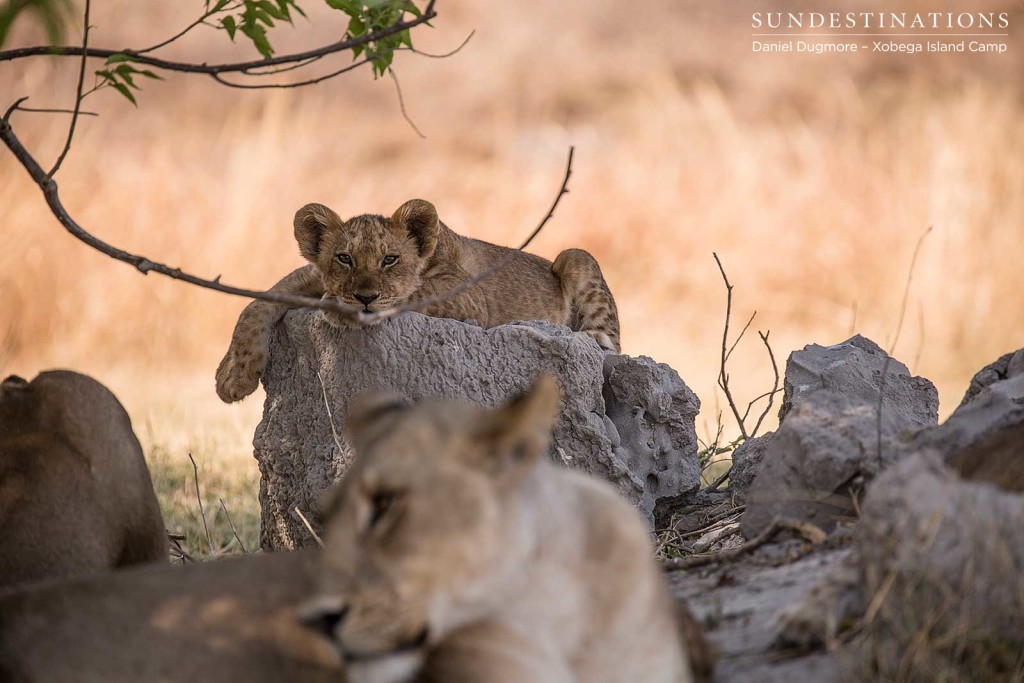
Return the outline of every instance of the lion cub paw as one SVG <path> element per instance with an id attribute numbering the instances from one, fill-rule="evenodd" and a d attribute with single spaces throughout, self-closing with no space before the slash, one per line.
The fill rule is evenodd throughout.
<path id="1" fill-rule="evenodd" d="M 258 386 L 266 358 L 265 354 L 258 352 L 241 351 L 237 353 L 232 348 L 222 361 L 216 373 L 216 390 L 219 397 L 226 403 L 239 401 L 254 392 Z"/>
<path id="2" fill-rule="evenodd" d="M 608 334 L 602 331 L 596 330 L 586 330 L 585 333 L 586 334 L 596 341 L 597 344 L 605 351 L 611 353 L 619 353 L 619 349 Z"/>

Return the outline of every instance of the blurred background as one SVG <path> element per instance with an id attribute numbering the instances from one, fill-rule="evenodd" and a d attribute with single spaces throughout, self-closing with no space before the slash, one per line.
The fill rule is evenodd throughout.
<path id="1" fill-rule="evenodd" d="M 943 417 L 955 408 L 973 372 L 1003 353 L 1024 346 L 1024 87 L 1024 3 L 1017 0 L 837 2 L 834 11 L 1006 11 L 1011 18 L 1008 54 L 754 54 L 751 49 L 751 11 L 819 10 L 815 3 L 572 0 L 490 3 L 438 0 L 435 25 L 412 33 L 418 50 L 446 53 L 476 31 L 462 51 L 443 60 L 402 52 L 394 61 L 408 113 L 425 140 L 403 119 L 394 84 L 363 69 L 308 89 L 232 91 L 202 77 L 168 73 L 166 81 L 145 82 L 137 110 L 110 89 L 88 98 L 75 143 L 57 178 L 65 205 L 84 227 L 119 247 L 228 283 L 264 289 L 302 262 L 292 239 L 291 216 L 304 202 L 323 201 L 343 215 L 391 212 L 410 197 L 430 199 L 450 227 L 463 234 L 514 246 L 539 222 L 559 185 L 569 144 L 577 151 L 571 191 L 531 249 L 548 258 L 573 245 L 596 255 L 619 305 L 624 353 L 649 355 L 674 367 L 704 402 L 697 434 L 713 440 L 721 410 L 726 435 L 736 432 L 716 385 L 726 293 L 711 252 L 718 252 L 734 286 L 733 331 L 757 310 L 751 329 L 729 362 L 732 387 L 742 405 L 771 387 L 772 369 L 754 330 L 768 331 L 781 369 L 789 352 L 809 343 L 833 344 L 861 332 L 895 353 L 911 370 L 937 383 Z M 225 406 L 215 397 L 213 375 L 245 300 L 138 273 L 83 246 L 61 228 L 22 168 L 4 148 L 0 153 L 0 329 L 6 336 L 3 372 L 31 376 L 41 368 L 66 367 L 89 373 L 107 383 L 126 404 L 154 465 L 167 473 L 161 502 L 194 513 L 188 452 L 194 453 L 212 498 L 224 497 L 245 534 L 254 535 L 257 472 L 249 444 L 262 409 L 262 391 L 238 405 Z M 114 48 L 147 46 L 178 32 L 202 11 L 201 1 L 93 2 L 91 45 Z M 78 61 L 39 58 L 0 64 L 0 106 L 26 94 L 35 107 L 71 106 Z M 271 33 L 278 53 L 332 42 L 344 32 L 345 21 L 317 0 L 304 0 L 309 18 Z M 165 49 L 167 57 L 210 62 L 258 57 L 251 46 L 206 28 Z M 66 137 L 67 116 L 16 114 L 18 135 L 47 167 Z M 6 47 L 45 43 L 43 32 L 26 19 L 16 24 Z M 935 227 L 921 248 L 901 330 L 900 311 L 914 247 L 928 226 Z M 338 68 L 351 58 L 343 53 L 314 67 L 314 73 Z M 81 41 L 78 19 L 66 42 Z"/>

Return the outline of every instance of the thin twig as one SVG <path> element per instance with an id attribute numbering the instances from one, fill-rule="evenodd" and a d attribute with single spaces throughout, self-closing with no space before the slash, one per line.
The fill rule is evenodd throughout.
<path id="1" fill-rule="evenodd" d="M 904 291 L 898 320 L 896 333 L 888 352 L 891 355 L 895 349 L 901 333 L 908 301 L 915 268 L 918 256 L 926 237 L 931 233 L 933 226 L 929 226 L 921 235 L 918 240 L 914 249 Z"/>
<path id="2" fill-rule="evenodd" d="M 794 531 L 804 537 L 813 544 L 820 543 L 823 538 L 823 532 L 818 528 L 808 524 L 775 518 L 760 534 L 743 545 L 714 553 L 677 558 L 662 562 L 662 570 L 669 571 L 705 566 L 709 564 L 728 563 L 734 561 L 764 545 L 774 538 L 780 532 L 786 530 Z"/>
<path id="3" fill-rule="evenodd" d="M 721 475 L 712 483 L 706 488 L 706 491 L 711 492 L 716 491 L 721 485 L 730 475 L 733 468 L 732 463 L 722 475 Z"/>
<path id="4" fill-rule="evenodd" d="M 184 562 L 186 561 L 195 563 L 199 561 L 183 548 L 180 543 L 180 539 L 185 537 L 179 537 L 168 533 L 168 542 L 171 551 L 177 553 L 180 559 Z"/>
<path id="5" fill-rule="evenodd" d="M 730 358 L 732 353 L 747 331 L 757 314 L 757 311 L 755 310 L 743 328 L 726 354 L 726 361 Z"/>
<path id="6" fill-rule="evenodd" d="M 378 31 L 343 40 L 313 49 L 264 59 L 220 64 L 198 64 L 168 60 L 131 50 L 98 49 L 75 46 L 40 46 L 0 51 L 0 62 L 39 56 L 73 57 L 81 56 L 103 60 L 116 55 L 126 55 L 135 63 L 175 72 L 205 74 L 241 73 L 257 68 L 288 64 L 345 51 L 355 47 L 363 46 L 428 22 L 438 16 L 434 10 L 435 0 L 431 0 L 420 16 L 407 21 L 398 22 Z"/>
<path id="7" fill-rule="evenodd" d="M 318 546 L 322 548 L 324 544 L 319 536 L 315 531 L 310 523 L 299 507 L 295 506 L 294 511 L 300 519 L 315 541 L 318 545 Z"/>
<path id="8" fill-rule="evenodd" d="M 18 107 L 16 110 L 25 112 L 34 113 L 73 114 L 75 113 L 74 110 L 55 108 L 40 108 Z M 95 112 L 83 111 L 79 111 L 78 116 L 98 116 L 99 114 Z"/>
<path id="9" fill-rule="evenodd" d="M 223 498 L 219 498 L 220 504 L 236 540 L 243 553 L 247 555 L 249 554 L 231 518 Z"/>
<path id="10" fill-rule="evenodd" d="M 733 397 L 729 388 L 726 370 L 728 339 L 728 333 L 731 314 L 732 300 L 732 291 L 733 287 L 729 281 L 723 266 L 717 254 L 713 252 L 713 256 L 718 266 L 727 290 L 727 306 L 721 348 L 721 361 L 718 382 L 725 395 L 736 420 L 740 431 L 744 439 L 749 438 Z"/>
<path id="11" fill-rule="evenodd" d="M 772 389 L 768 394 L 768 403 L 756 422 L 754 427 L 751 431 L 750 436 L 755 438 L 760 428 L 763 421 L 770 411 L 773 404 L 774 396 L 779 390 L 779 386 L 780 376 L 778 366 L 771 347 L 769 341 L 770 330 L 765 333 L 758 331 L 758 334 L 767 350 L 774 374 L 773 385 Z"/>
<path id="12" fill-rule="evenodd" d="M 407 123 L 417 134 L 422 139 L 426 139 L 426 137 L 407 113 L 403 95 L 399 81 L 393 69 L 389 65 L 388 73 L 394 83 L 400 107 L 401 114 Z"/>
<path id="13" fill-rule="evenodd" d="M 213 79 L 222 85 L 238 89 L 293 89 L 317 84 L 353 70 L 371 61 L 371 58 L 366 58 L 324 75 L 292 83 L 273 83 L 253 84 L 237 83 L 226 80 L 218 73 L 209 74 Z M 314 60 L 310 60 L 301 66 L 304 66 Z M 261 74 L 251 74 L 247 72 L 246 75 L 263 75 Z"/>
<path id="14" fill-rule="evenodd" d="M 51 170 L 47 174 L 47 178 L 51 180 L 59 169 L 70 150 L 83 97 L 83 90 L 87 60 L 88 37 L 90 28 L 89 23 L 91 0 L 85 0 L 83 40 L 82 45 L 82 54 L 76 92 L 74 107 L 66 141 L 63 149 Z"/>
<path id="15" fill-rule="evenodd" d="M 325 386 L 319 369 L 317 372 L 317 376 L 321 386 L 323 400 L 330 425 L 333 438 L 339 454 L 340 456 L 344 451 L 338 433 L 336 429 Z"/>
<path id="16" fill-rule="evenodd" d="M 197 464 L 190 452 L 188 456 L 192 464 L 194 472 L 194 479 L 196 495 L 203 524 L 205 533 L 210 547 L 211 557 L 217 553 L 208 527 L 200 490 Z"/>
<path id="17" fill-rule="evenodd" d="M 452 56 L 459 52 L 468 44 L 475 34 L 475 30 L 474 28 L 459 46 L 449 52 L 443 53 L 428 53 L 412 47 L 401 47 L 396 49 L 403 50 L 408 50 L 420 56 L 436 59 L 444 59 Z"/>

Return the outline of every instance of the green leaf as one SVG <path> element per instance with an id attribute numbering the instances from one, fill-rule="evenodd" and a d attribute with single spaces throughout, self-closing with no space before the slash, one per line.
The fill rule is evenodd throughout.
<path id="1" fill-rule="evenodd" d="M 231 0 L 217 0 L 213 7 L 209 12 L 210 14 L 215 13 L 222 10 Z"/>
<path id="2" fill-rule="evenodd" d="M 108 65 L 124 62 L 132 61 L 134 58 L 130 55 L 121 53 L 110 56 L 106 59 L 105 64 Z"/>
<path id="3" fill-rule="evenodd" d="M 270 58 L 273 54 L 273 50 L 270 44 L 264 27 L 256 23 L 245 24 L 239 28 L 252 42 L 254 46 L 264 58 Z"/>
<path id="4" fill-rule="evenodd" d="M 132 67 L 126 64 L 122 64 L 115 69 L 116 72 L 126 84 L 137 89 L 139 88 L 136 86 L 132 77 Z"/>
<path id="5" fill-rule="evenodd" d="M 135 70 L 135 74 L 136 73 L 148 78 L 158 80 L 164 80 L 163 77 L 157 74 L 150 70 Z"/>
<path id="6" fill-rule="evenodd" d="M 134 96 L 128 88 L 128 87 L 121 83 L 115 82 L 111 82 L 110 85 L 123 95 L 126 98 L 135 106 L 137 107 L 137 102 Z"/>
<path id="7" fill-rule="evenodd" d="M 235 21 L 235 18 L 231 16 L 221 18 L 221 24 L 228 34 L 232 42 L 234 42 L 235 34 L 237 29 Z"/>
<path id="8" fill-rule="evenodd" d="M 357 37 L 365 33 L 367 26 L 359 17 L 352 17 L 348 25 L 348 32 L 352 37 Z"/>

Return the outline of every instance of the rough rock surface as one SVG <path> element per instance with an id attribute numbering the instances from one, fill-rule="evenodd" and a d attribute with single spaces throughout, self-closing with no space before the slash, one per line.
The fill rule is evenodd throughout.
<path id="1" fill-rule="evenodd" d="M 766 453 L 775 433 L 770 432 L 761 436 L 748 439 L 738 446 L 732 453 L 732 468 L 729 475 L 729 490 L 735 497 L 736 502 L 741 503 L 746 501 L 748 492 L 759 472 Z"/>
<path id="2" fill-rule="evenodd" d="M 743 444 L 734 456 L 734 471 L 729 484 L 735 495 L 749 503 L 743 521 L 743 531 L 747 538 L 762 531 L 776 515 L 812 522 L 827 530 L 834 527 L 837 518 L 849 516 L 852 511 L 848 488 L 856 479 L 874 476 L 903 452 L 896 437 L 937 423 L 938 394 L 929 380 L 911 375 L 904 364 L 890 357 L 873 341 L 857 335 L 843 343 L 826 347 L 812 344 L 790 354 L 785 373 L 784 394 L 779 431 Z"/>
<path id="3" fill-rule="evenodd" d="M 942 425 L 920 430 L 907 439 L 902 447 L 905 452 L 910 453 L 932 450 L 939 452 L 947 463 L 952 463 L 960 454 L 1004 433 L 1021 429 L 1024 425 L 1024 348 L 1014 353 L 1005 355 L 976 374 L 961 404 Z"/>
<path id="4" fill-rule="evenodd" d="M 888 355 L 877 344 L 862 336 L 856 335 L 847 341 L 828 347 L 812 344 L 790 354 L 785 373 L 783 400 L 779 415 L 780 422 L 797 403 L 809 394 L 822 389 L 829 389 L 877 405 L 882 384 L 882 375 L 885 370 L 883 409 L 888 409 L 905 418 L 913 425 L 921 427 L 937 424 L 938 415 L 938 396 L 934 385 L 925 378 L 912 376 L 904 364 Z"/>
<path id="5" fill-rule="evenodd" d="M 253 441 L 261 472 L 261 545 L 266 549 L 292 548 L 313 543 L 310 535 L 294 511 L 297 506 L 308 518 L 314 517 L 322 491 L 342 476 L 352 456 L 343 429 L 350 399 L 367 390 L 389 389 L 412 400 L 433 397 L 467 400 L 483 405 L 496 405 L 525 388 L 538 372 L 553 374 L 563 386 L 563 409 L 554 431 L 551 458 L 609 481 L 650 518 L 657 500 L 695 490 L 699 484 L 694 419 L 700 403 L 671 369 L 643 358 L 608 357 L 588 336 L 543 322 L 514 323 L 486 330 L 466 323 L 409 313 L 370 328 L 343 330 L 332 328 L 314 311 L 292 311 L 276 329 L 264 382 L 267 393 L 263 417 Z M 327 405 L 338 433 L 336 442 Z"/>
<path id="6" fill-rule="evenodd" d="M 803 601 L 819 582 L 821 576 L 845 561 L 850 551 L 846 549 L 820 549 L 794 562 L 784 562 L 776 566 L 766 565 L 766 555 L 777 555 L 785 549 L 784 543 L 766 547 L 734 564 L 723 565 L 709 570 L 693 570 L 670 574 L 675 594 L 685 599 L 692 613 L 704 625 L 706 637 L 719 653 L 714 679 L 718 683 L 789 683 L 795 681 L 825 683 L 843 681 L 843 664 L 836 655 L 825 652 L 812 652 L 800 657 L 781 657 L 775 642 L 778 620 L 790 605 Z"/>
<path id="7" fill-rule="evenodd" d="M 699 485 L 700 469 L 696 458 L 681 458 L 674 454 L 696 453 L 698 449 L 694 425 L 700 406 L 699 400 L 672 368 L 645 357 L 635 358 L 623 355 L 608 355 L 604 363 L 605 381 L 603 391 L 608 431 L 614 455 L 632 473 L 647 472 L 640 505 L 644 511 L 654 511 L 656 517 L 661 508 L 670 508 Z"/>
<path id="8" fill-rule="evenodd" d="M 948 649 L 988 642 L 1000 653 L 1024 652 L 1024 594 L 1019 577 L 1024 576 L 1024 496 L 986 484 L 964 481 L 932 454 L 911 455 L 879 477 L 867 491 L 857 538 L 868 595 L 875 595 L 886 582 L 886 604 L 879 612 L 874 626 L 875 656 L 884 665 L 899 666 L 907 650 L 918 644 L 921 625 L 928 622 L 932 643 L 945 642 Z"/>
<path id="9" fill-rule="evenodd" d="M 819 390 L 805 397 L 794 407 L 766 446 L 760 470 L 749 490 L 746 510 L 742 519 L 742 532 L 749 539 L 767 527 L 776 516 L 810 522 L 826 530 L 833 529 L 840 518 L 851 518 L 854 512 L 848 486 L 859 477 L 872 477 L 891 463 L 898 452 L 894 445 L 899 434 L 915 425 L 904 414 L 882 409 L 880 423 L 877 404 L 829 390 Z"/>
<path id="10" fill-rule="evenodd" d="M 987 389 L 1014 396 L 1019 400 L 1024 400 L 1024 348 L 1013 352 L 1006 354 L 984 368 L 974 375 L 959 407 L 963 408 Z M 1009 380 L 1014 380 L 1009 384 L 1002 384 Z M 996 383 L 1001 386 L 995 388 Z"/>

